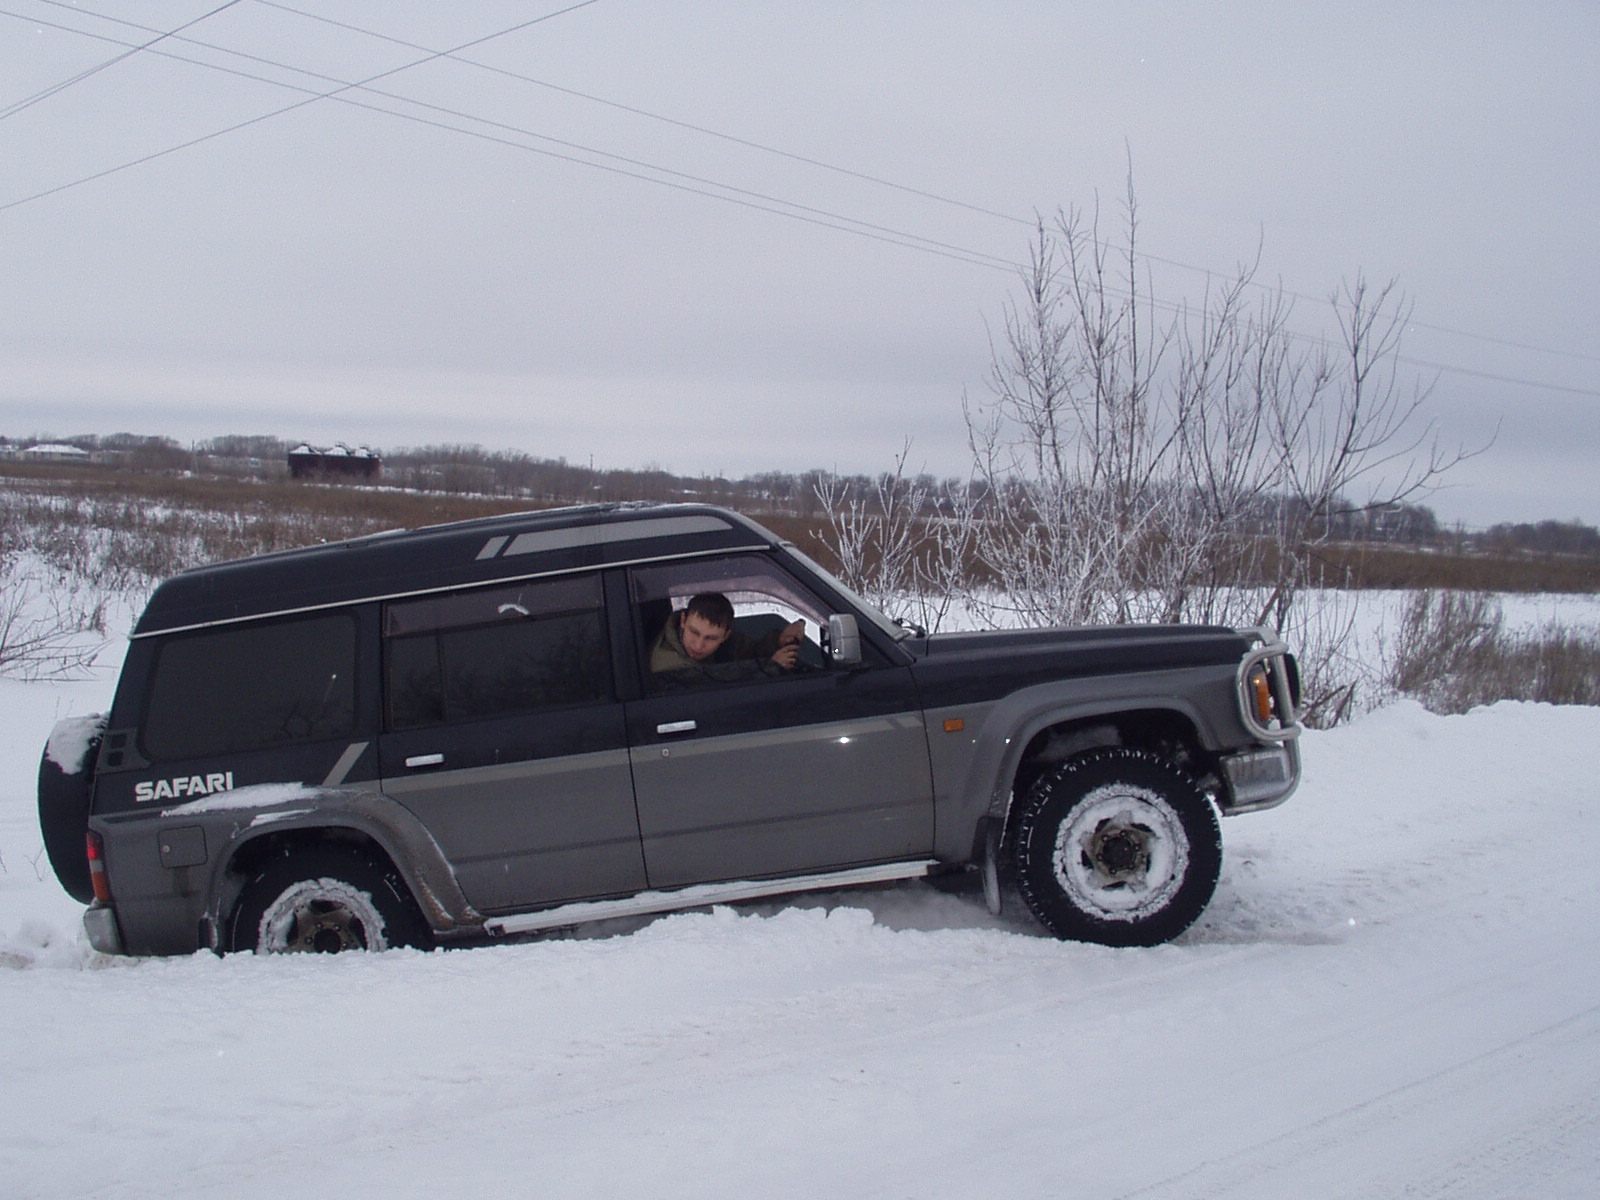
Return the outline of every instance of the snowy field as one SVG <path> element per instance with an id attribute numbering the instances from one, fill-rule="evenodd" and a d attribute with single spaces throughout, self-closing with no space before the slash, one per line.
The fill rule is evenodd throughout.
<path id="1" fill-rule="evenodd" d="M 571 938 L 463 951 L 303 959 L 110 960 L 92 953 L 40 850 L 32 789 L 38 754 L 53 720 L 108 704 L 116 650 L 95 681 L 0 686 L 0 1197 L 871 1197 L 1264 1198 L 1305 1197 L 1594 1198 L 1600 1180 L 1600 710 L 1507 704 L 1444 719 L 1405 702 L 1304 740 L 1305 784 L 1282 809 L 1225 821 L 1224 877 L 1208 915 L 1176 945 L 1118 951 L 1047 940 L 1019 917 L 990 919 L 976 894 L 944 894 L 922 884 L 666 917 Z"/>

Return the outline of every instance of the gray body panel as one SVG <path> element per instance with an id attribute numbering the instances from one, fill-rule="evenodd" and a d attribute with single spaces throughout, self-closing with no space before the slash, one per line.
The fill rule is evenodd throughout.
<path id="1" fill-rule="evenodd" d="M 933 841 L 933 812 L 926 744 L 920 713 L 901 713 L 863 719 L 666 742 L 632 749 L 634 781 L 650 885 L 657 888 L 812 871 L 830 866 L 928 855 Z"/>
<path id="2" fill-rule="evenodd" d="M 258 840 L 305 831 L 372 841 L 395 863 L 427 920 L 442 937 L 478 930 L 484 918 L 467 900 L 430 831 L 404 807 L 367 786 L 320 788 L 286 784 L 247 787 L 189 804 L 91 817 L 90 826 L 104 838 L 108 872 L 115 872 L 115 908 L 124 946 L 133 954 L 181 954 L 213 946 L 244 881 L 229 869 L 241 853 Z M 173 848 L 182 853 L 182 865 L 173 865 Z"/>
<path id="3" fill-rule="evenodd" d="M 642 888 L 645 882 L 620 705 L 609 703 L 564 712 L 527 714 L 385 734 L 379 741 L 384 788 L 431 829 L 470 901 L 480 910 L 493 911 Z"/>
<path id="4" fill-rule="evenodd" d="M 490 912 L 593 895 L 628 892 L 646 886 L 627 752 L 619 750 L 386 779 L 385 790 L 431 830 L 470 902 L 481 911 Z"/>
<path id="5" fill-rule="evenodd" d="M 927 714 L 939 836 L 934 852 L 944 860 L 961 861 L 971 856 L 979 821 L 988 816 L 1004 818 L 1012 801 L 1010 786 L 1024 750 L 1036 733 L 1055 726 L 1133 711 L 1169 711 L 1190 724 L 1207 750 L 1231 745 L 1218 726 L 1232 737 L 1237 726 L 1232 668 L 1190 668 L 1174 671 L 1076 678 L 1020 689 L 993 701 L 929 709 Z M 946 721 L 960 720 L 964 728 L 954 733 L 943 732 Z"/>

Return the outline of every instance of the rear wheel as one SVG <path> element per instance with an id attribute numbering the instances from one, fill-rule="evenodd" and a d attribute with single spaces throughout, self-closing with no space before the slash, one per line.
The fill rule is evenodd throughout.
<path id="1" fill-rule="evenodd" d="M 321 846 L 281 854 L 271 860 L 246 884 L 234 913 L 230 942 L 233 949 L 264 953 L 330 953 L 351 950 L 381 951 L 398 946 L 425 946 L 428 932 L 403 882 L 393 870 L 379 865 L 360 851 L 334 846 Z"/>
<path id="2" fill-rule="evenodd" d="M 1022 808 L 1012 845 L 1019 891 L 1039 921 L 1058 937 L 1117 946 L 1150 946 L 1175 938 L 1201 914 L 1214 891 L 1221 864 L 1220 832 L 1213 807 L 1186 775 L 1170 763 L 1147 751 L 1121 747 L 1098 750 L 1070 761 L 1035 784 Z"/>

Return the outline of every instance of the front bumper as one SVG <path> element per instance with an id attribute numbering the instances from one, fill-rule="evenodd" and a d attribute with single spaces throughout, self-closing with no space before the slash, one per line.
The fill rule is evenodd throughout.
<path id="1" fill-rule="evenodd" d="M 1220 762 L 1227 793 L 1220 806 L 1224 815 L 1234 815 L 1272 808 L 1284 802 L 1297 787 L 1300 776 L 1300 761 L 1297 743 L 1291 739 L 1269 747 L 1223 757 Z"/>
<path id="2" fill-rule="evenodd" d="M 89 942 L 95 950 L 105 954 L 120 955 L 125 953 L 120 927 L 117 922 L 114 909 L 97 901 L 84 914 L 84 927 Z"/>

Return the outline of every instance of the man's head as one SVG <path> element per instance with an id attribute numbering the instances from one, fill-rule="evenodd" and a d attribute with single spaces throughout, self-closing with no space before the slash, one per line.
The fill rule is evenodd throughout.
<path id="1" fill-rule="evenodd" d="M 684 649 L 689 658 L 697 662 L 710 659 L 732 633 L 734 613 L 731 603 L 721 593 L 703 593 L 693 596 L 680 617 L 680 634 Z"/>

